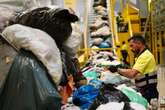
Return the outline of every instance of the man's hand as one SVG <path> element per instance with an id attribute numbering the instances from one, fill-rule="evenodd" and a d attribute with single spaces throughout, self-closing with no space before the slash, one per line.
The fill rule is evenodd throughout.
<path id="1" fill-rule="evenodd" d="M 111 65 L 109 68 L 109 69 L 112 73 L 117 72 L 118 68 L 119 67 L 115 65 Z"/>

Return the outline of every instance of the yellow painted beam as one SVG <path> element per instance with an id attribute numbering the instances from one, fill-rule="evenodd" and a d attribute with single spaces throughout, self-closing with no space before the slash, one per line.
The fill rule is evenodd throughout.
<path id="1" fill-rule="evenodd" d="M 76 6 L 76 0 L 64 0 L 64 7 L 67 8 L 71 8 L 75 10 Z"/>

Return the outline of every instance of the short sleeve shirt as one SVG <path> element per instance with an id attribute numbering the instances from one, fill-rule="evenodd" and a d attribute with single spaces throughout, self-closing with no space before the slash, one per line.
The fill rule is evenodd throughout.
<path id="1" fill-rule="evenodd" d="M 155 59 L 151 52 L 150 52 L 148 49 L 144 51 L 136 60 L 134 66 L 133 64 L 133 69 L 137 70 L 138 71 L 142 74 L 145 74 L 150 73 L 156 70 L 156 64 Z"/>

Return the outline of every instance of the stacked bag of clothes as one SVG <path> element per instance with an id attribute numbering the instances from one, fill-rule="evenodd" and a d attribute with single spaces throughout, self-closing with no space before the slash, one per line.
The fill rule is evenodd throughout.
<path id="1" fill-rule="evenodd" d="M 7 75 L 5 74 L 7 74 L 10 67 L 17 53 L 11 46 L 4 42 L 6 41 L 1 38 L 3 37 L 0 37 L 0 60 L 1 58 L 0 67 L 1 72 L 0 75 L 0 87 L 2 86 L 4 82 Z M 2 3 L 0 5 L 0 34 L 3 31 L 6 26 L 10 25 L 14 19 L 15 18 L 15 14 L 22 9 L 21 7 L 17 7 L 12 5 L 6 5 Z"/>
<path id="2" fill-rule="evenodd" d="M 90 39 L 91 45 L 90 43 L 91 48 L 110 48 L 112 47 L 111 32 L 109 24 L 110 24 L 109 22 L 107 9 L 106 4 L 106 0 L 99 0 L 101 1 L 94 2 L 93 8 L 95 17 L 93 21 L 89 26 L 90 30 Z"/>
<path id="3" fill-rule="evenodd" d="M 21 9 L 20 7 L 13 6 L 2 4 L 0 4 L 0 31 L 1 33 L 3 29 L 8 25 L 9 25 L 9 24 L 12 20 L 14 18 L 14 14 L 18 11 L 22 10 Z"/>
<path id="4" fill-rule="evenodd" d="M 66 103 L 66 98 L 72 94 L 73 86 L 74 83 L 78 83 L 81 79 L 85 79 L 84 78 L 81 73 L 77 63 L 78 63 L 75 57 L 76 50 L 81 41 L 81 34 L 76 29 L 76 24 L 71 24 L 78 21 L 78 17 L 67 9 L 57 8 L 41 7 L 26 11 L 17 15 L 15 20 L 12 20 L 11 24 L 4 29 L 3 29 L 1 37 L 1 44 L 6 45 L 15 56 L 11 62 L 11 64 L 6 72 L 5 77 L 2 82 L 0 89 L 0 109 L 3 110 L 53 110 L 61 110 L 61 106 Z M 76 38 L 75 45 L 71 45 L 72 40 Z"/>

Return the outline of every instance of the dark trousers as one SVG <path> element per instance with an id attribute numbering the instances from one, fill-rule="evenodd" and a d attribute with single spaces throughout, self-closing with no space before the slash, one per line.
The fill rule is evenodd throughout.
<path id="1" fill-rule="evenodd" d="M 151 99 L 153 98 L 157 98 L 158 100 L 159 96 L 159 93 L 157 89 L 157 84 L 149 84 L 151 85 L 147 85 L 140 88 L 140 92 L 141 92 L 144 98 L 146 98 L 149 103 L 150 103 Z"/>
<path id="2" fill-rule="evenodd" d="M 124 63 L 129 65 L 128 61 L 127 63 L 128 52 L 125 50 L 121 50 L 122 58 L 123 56 L 123 61 Z"/>

